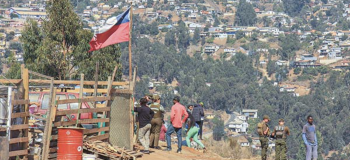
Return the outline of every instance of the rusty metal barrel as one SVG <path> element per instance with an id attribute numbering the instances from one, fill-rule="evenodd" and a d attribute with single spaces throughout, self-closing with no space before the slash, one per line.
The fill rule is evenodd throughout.
<path id="1" fill-rule="evenodd" d="M 63 128 L 58 128 L 58 137 L 57 156 L 57 160 L 80 160 L 82 159 L 83 151 L 83 128 L 79 128 L 71 127 L 69 128 L 65 127 L 61 127 Z"/>

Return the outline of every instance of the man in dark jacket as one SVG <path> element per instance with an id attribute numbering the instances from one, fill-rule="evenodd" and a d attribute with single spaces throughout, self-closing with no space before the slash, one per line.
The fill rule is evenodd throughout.
<path id="1" fill-rule="evenodd" d="M 203 127 L 201 119 L 204 115 L 204 111 L 203 107 L 199 104 L 196 104 L 196 106 L 195 104 L 192 112 L 192 116 L 193 116 L 196 123 L 200 126 L 200 129 L 199 134 L 201 140 L 202 138 L 202 125 Z"/>
<path id="2" fill-rule="evenodd" d="M 149 154 L 149 144 L 150 140 L 149 139 L 150 137 L 151 121 L 154 115 L 154 112 L 147 106 L 148 100 L 145 98 L 141 98 L 140 103 L 141 107 L 136 107 L 135 106 L 134 111 L 138 113 L 139 127 L 139 132 L 138 136 L 139 140 L 144 148 L 145 148 L 144 151 L 145 154 Z"/>

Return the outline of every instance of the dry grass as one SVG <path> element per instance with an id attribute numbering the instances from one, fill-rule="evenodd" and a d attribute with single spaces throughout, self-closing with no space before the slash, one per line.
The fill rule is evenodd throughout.
<path id="1" fill-rule="evenodd" d="M 236 141 L 239 139 L 235 138 L 230 138 L 229 140 L 225 141 L 216 141 L 212 139 L 209 139 L 205 141 L 205 144 L 209 151 L 210 150 L 212 152 L 217 154 L 222 157 L 226 159 L 239 160 L 245 159 L 249 159 L 253 158 L 253 156 L 249 147 L 241 147 L 239 143 Z"/>

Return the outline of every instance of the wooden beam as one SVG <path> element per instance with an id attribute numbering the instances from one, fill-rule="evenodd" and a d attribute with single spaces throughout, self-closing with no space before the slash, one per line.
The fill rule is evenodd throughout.
<path id="1" fill-rule="evenodd" d="M 22 83 L 23 81 L 24 96 L 23 100 L 29 100 L 29 78 L 29 72 L 27 68 L 24 68 L 23 71 L 22 76 L 21 78 L 23 79 Z M 23 137 L 28 137 L 29 133 L 29 129 L 28 131 L 29 125 L 27 129 L 23 131 Z M 29 112 L 29 104 L 28 106 L 29 101 L 28 102 L 27 104 L 24 104 L 24 110 L 25 112 Z M 28 125 L 29 123 L 29 117 L 23 117 L 24 120 L 23 123 Z M 27 148 L 29 147 L 29 143 L 27 142 L 26 142 L 22 144 L 22 148 L 28 149 Z"/>
<path id="2" fill-rule="evenodd" d="M 55 79 L 54 84 L 72 84 L 79 85 L 80 83 L 80 81 L 63 80 L 56 80 Z M 50 82 L 50 80 L 31 79 L 28 81 L 31 83 L 38 83 L 49 84 Z M 113 82 L 113 85 L 120 86 L 128 85 L 130 83 L 128 82 Z M 84 81 L 84 85 L 94 85 L 95 83 L 95 81 Z M 106 81 L 98 81 L 98 85 L 108 85 L 108 82 Z"/>
<path id="3" fill-rule="evenodd" d="M 105 122 L 109 122 L 110 120 L 107 118 L 102 118 L 98 119 L 86 119 L 80 120 L 79 119 L 78 124 L 91 123 Z M 55 122 L 54 125 L 56 127 L 63 126 L 67 126 L 76 124 L 76 121 L 62 121 L 58 122 Z"/>
<path id="4" fill-rule="evenodd" d="M 0 79 L 0 83 L 3 84 L 18 84 L 22 82 L 22 79 Z"/>
<path id="5" fill-rule="evenodd" d="M 128 89 L 127 90 L 117 89 L 111 89 L 111 93 L 125 94 L 133 94 L 133 91 Z"/>
<path id="6" fill-rule="evenodd" d="M 99 62 L 97 60 L 96 64 L 95 75 L 94 74 L 95 79 L 94 88 L 94 96 L 96 99 L 97 95 L 98 81 L 99 66 Z M 96 101 L 93 102 L 93 107 L 96 108 Z"/>
<path id="7" fill-rule="evenodd" d="M 42 157 L 44 160 L 48 159 L 49 155 L 50 141 L 52 131 L 52 127 L 53 125 L 51 119 L 52 119 L 51 115 L 52 115 L 51 113 L 53 109 L 56 109 L 55 105 L 55 101 L 56 93 L 57 88 L 54 88 L 54 80 L 55 79 L 51 78 L 50 91 L 50 106 L 47 111 L 46 116 L 47 114 L 46 120 L 45 127 L 43 135 L 43 142 L 42 153 Z"/>
<path id="8" fill-rule="evenodd" d="M 22 82 L 22 79 L 0 79 L 0 83 L 5 84 L 18 84 Z M 80 81 L 64 80 L 56 80 L 55 79 L 54 84 L 68 84 L 66 85 L 72 84 L 79 85 L 80 83 Z M 50 84 L 50 80 L 33 79 L 29 79 L 29 83 L 37 83 L 46 84 Z M 113 82 L 113 85 L 116 86 L 124 86 L 129 85 L 129 82 Z M 94 85 L 95 82 L 93 81 L 84 81 L 84 85 Z M 108 82 L 106 81 L 98 81 L 98 85 L 108 85 Z"/>
<path id="9" fill-rule="evenodd" d="M 30 115 L 29 112 L 20 112 L 18 113 L 13 113 L 11 114 L 11 118 L 15 118 L 24 117 L 28 117 Z"/>
<path id="10" fill-rule="evenodd" d="M 104 127 L 100 128 L 86 129 L 84 130 L 84 134 L 88 134 L 100 132 L 105 131 L 109 131 L 109 127 Z"/>
<path id="11" fill-rule="evenodd" d="M 85 98 L 71 99 L 61 100 L 57 100 L 57 104 L 62 104 L 77 103 L 89 102 L 102 101 L 109 100 L 110 98 L 110 96 L 106 96 L 102 97 L 97 97 Z"/>
<path id="12" fill-rule="evenodd" d="M 12 100 L 12 104 L 15 105 L 19 105 L 26 104 L 26 105 L 30 104 L 30 100 L 26 99 L 28 100 Z M 28 97 L 29 99 L 29 94 Z"/>
<path id="13" fill-rule="evenodd" d="M 28 71 L 29 73 L 43 78 L 50 79 L 54 77 L 47 76 L 33 71 L 29 70 Z"/>
<path id="14" fill-rule="evenodd" d="M 56 112 L 56 116 L 64 116 L 68 114 L 77 114 L 78 112 L 81 113 L 88 113 L 99 112 L 110 111 L 110 108 L 108 107 L 104 107 L 102 108 L 90 108 L 82 109 L 78 110 L 80 109 L 68 110 L 58 111 Z"/>
<path id="15" fill-rule="evenodd" d="M 87 138 L 87 140 L 95 140 L 95 141 L 99 140 L 101 140 L 99 141 L 104 140 L 109 138 L 109 133 L 105 133 L 107 134 L 101 135 L 94 137 Z"/>
<path id="16" fill-rule="evenodd" d="M 83 98 L 83 94 L 84 84 L 84 74 L 81 74 L 80 82 L 79 97 L 81 100 Z M 78 110 L 80 110 L 82 106 L 82 102 L 78 103 Z M 79 113 L 81 112 L 78 112 L 77 119 L 78 121 L 80 118 L 80 114 Z M 76 128 L 78 124 L 76 122 Z"/>
<path id="17" fill-rule="evenodd" d="M 23 155 L 28 155 L 28 150 L 26 149 L 24 150 L 10 151 L 9 153 L 9 157 L 11 157 Z"/>
<path id="18" fill-rule="evenodd" d="M 11 130 L 17 130 L 28 129 L 29 127 L 29 125 L 27 124 L 22 124 L 20 125 L 12 125 L 10 129 Z M 0 127 L 0 131 L 6 131 L 6 128 Z"/>
<path id="19" fill-rule="evenodd" d="M 110 96 L 110 91 L 112 87 L 112 77 L 109 76 L 108 79 L 109 84 L 108 84 L 107 88 L 108 92 L 107 91 L 107 96 Z M 103 111 L 102 118 L 110 118 L 105 116 L 108 115 L 104 112 Z M 107 107 L 109 102 L 108 100 L 106 101 L 105 102 L 105 107 Z M 103 125 L 103 123 L 100 123 L 99 126 L 100 129 Z M 98 135 L 101 135 L 102 133 L 103 132 L 99 132 Z"/>
<path id="20" fill-rule="evenodd" d="M 18 143 L 29 142 L 29 138 L 27 137 L 22 137 L 18 138 L 14 138 L 10 139 L 10 143 L 9 141 L 10 144 Z"/>

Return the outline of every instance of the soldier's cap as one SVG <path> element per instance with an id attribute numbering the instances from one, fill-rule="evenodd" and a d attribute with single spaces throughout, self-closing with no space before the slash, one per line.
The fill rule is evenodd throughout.
<path id="1" fill-rule="evenodd" d="M 180 102 L 180 97 L 178 96 L 176 96 L 172 99 L 178 102 Z"/>
<path id="2" fill-rule="evenodd" d="M 284 122 L 284 119 L 282 118 L 278 120 L 280 121 L 278 122 Z"/>
<path id="3" fill-rule="evenodd" d="M 264 114 L 263 119 L 268 119 L 270 122 L 270 120 L 269 116 L 265 115 Z"/>
<path id="4" fill-rule="evenodd" d="M 153 96 L 153 100 L 160 100 L 160 96 L 156 94 L 154 95 Z"/>

